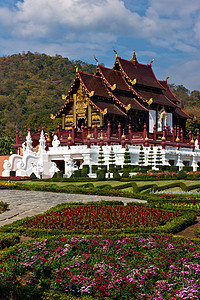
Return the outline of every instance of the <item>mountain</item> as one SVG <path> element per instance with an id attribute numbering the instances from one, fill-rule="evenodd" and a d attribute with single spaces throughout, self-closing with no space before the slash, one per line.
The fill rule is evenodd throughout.
<path id="1" fill-rule="evenodd" d="M 85 72 L 94 73 L 96 66 L 79 61 L 71 61 L 67 58 L 64 58 L 60 55 L 56 55 L 52 57 L 45 54 L 27 52 L 22 54 L 17 54 L 5 57 L 0 57 L 0 131 L 3 136 L 15 136 L 15 130 L 18 129 L 20 134 L 24 134 L 24 128 L 30 126 L 33 131 L 36 131 L 39 127 L 44 125 L 47 130 L 52 127 L 55 128 L 55 121 L 50 120 L 50 115 L 51 113 L 55 114 L 63 104 L 62 94 L 65 94 L 68 90 L 75 76 L 75 65 Z"/>

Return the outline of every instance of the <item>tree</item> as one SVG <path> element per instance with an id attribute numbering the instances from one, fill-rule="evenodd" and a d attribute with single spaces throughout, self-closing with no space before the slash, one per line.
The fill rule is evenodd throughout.
<path id="1" fill-rule="evenodd" d="M 99 149 L 98 164 L 100 165 L 101 169 L 102 169 L 105 162 L 104 158 L 104 154 L 102 145 L 100 145 Z"/>
<path id="2" fill-rule="evenodd" d="M 149 150 L 148 159 L 148 163 L 152 168 L 154 164 L 154 155 L 153 146 L 151 145 Z"/>
<path id="3" fill-rule="evenodd" d="M 139 160 L 138 164 L 141 166 L 143 166 L 145 163 L 145 158 L 144 149 L 142 145 L 140 147 L 139 156 Z"/>
<path id="4" fill-rule="evenodd" d="M 156 157 L 156 167 L 159 168 L 162 164 L 162 156 L 161 149 L 159 148 L 157 148 Z"/>
<path id="5" fill-rule="evenodd" d="M 126 145 L 124 155 L 124 161 L 123 168 L 124 170 L 128 170 L 131 163 L 131 158 L 128 145 Z"/>
<path id="6" fill-rule="evenodd" d="M 112 146 L 110 151 L 109 158 L 109 168 L 112 172 L 114 169 L 116 164 L 115 155 L 114 150 L 113 152 L 113 148 Z"/>

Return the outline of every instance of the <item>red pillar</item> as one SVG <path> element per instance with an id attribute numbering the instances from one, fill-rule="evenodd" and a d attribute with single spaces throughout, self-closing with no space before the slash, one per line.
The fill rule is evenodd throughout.
<path id="1" fill-rule="evenodd" d="M 119 122 L 118 129 L 118 139 L 121 140 L 121 124 Z"/>
<path id="2" fill-rule="evenodd" d="M 57 129 L 57 133 L 56 134 L 59 140 L 60 140 L 60 126 L 58 122 Z"/>
<path id="3" fill-rule="evenodd" d="M 157 137 L 157 128 L 156 124 L 154 124 L 153 131 L 153 140 L 156 141 Z"/>
<path id="4" fill-rule="evenodd" d="M 183 133 L 183 129 L 181 127 L 180 140 L 182 144 L 184 142 Z"/>
<path id="5" fill-rule="evenodd" d="M 97 124 L 95 123 L 94 127 L 94 131 L 93 135 L 94 139 L 97 139 L 98 135 L 97 128 Z"/>

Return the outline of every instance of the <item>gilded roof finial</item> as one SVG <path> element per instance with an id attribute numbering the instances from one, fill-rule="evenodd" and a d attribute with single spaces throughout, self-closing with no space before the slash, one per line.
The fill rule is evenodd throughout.
<path id="1" fill-rule="evenodd" d="M 151 66 L 154 61 L 154 59 L 152 59 L 150 63 Z"/>
<path id="2" fill-rule="evenodd" d="M 100 139 L 103 140 L 104 139 L 102 130 L 101 129 Z"/>
<path id="3" fill-rule="evenodd" d="M 168 78 L 167 76 L 165 81 L 167 82 L 170 77 L 169 75 Z"/>
<path id="4" fill-rule="evenodd" d="M 131 60 L 132 61 L 137 62 L 137 60 L 135 50 L 135 45 L 133 48 L 133 56 Z"/>
<path id="5" fill-rule="evenodd" d="M 97 67 L 99 64 L 98 60 L 95 56 L 94 54 L 94 59 L 95 59 L 97 63 Z"/>
<path id="6" fill-rule="evenodd" d="M 76 69 L 76 73 L 78 73 L 79 69 L 78 71 L 78 66 L 76 65 L 74 65 Z"/>
<path id="7" fill-rule="evenodd" d="M 113 48 L 114 53 L 116 54 L 116 59 L 118 56 L 117 51 Z"/>

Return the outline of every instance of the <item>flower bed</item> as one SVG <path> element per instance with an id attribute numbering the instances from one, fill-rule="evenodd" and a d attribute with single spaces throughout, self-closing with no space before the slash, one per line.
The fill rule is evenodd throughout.
<path id="1" fill-rule="evenodd" d="M 85 205 L 75 206 L 69 205 L 65 208 L 57 211 L 53 210 L 36 217 L 28 218 L 20 222 L 19 226 L 27 228 L 65 229 L 72 230 L 78 229 L 83 230 L 99 229 L 99 231 L 106 229 L 117 229 L 131 227 L 154 227 L 165 224 L 178 216 L 178 211 L 163 211 L 163 209 L 144 206 L 131 205 L 127 206 L 95 204 L 91 205 Z"/>
<path id="2" fill-rule="evenodd" d="M 94 237 L 93 238 L 81 237 L 73 237 L 69 239 L 64 238 L 56 239 L 54 238 L 36 242 L 29 246 L 24 245 L 17 250 L 11 252 L 9 260 L 1 264 L 0 271 L 0 294 L 6 296 L 14 291 L 21 296 L 17 299 L 22 299 L 24 290 L 26 293 L 26 297 L 31 294 L 40 295 L 45 291 L 50 289 L 77 296 L 86 295 L 90 295 L 98 299 L 200 299 L 200 259 L 199 257 L 200 247 L 199 243 L 192 242 L 167 236 L 140 236 L 137 237 L 118 239 Z"/>

